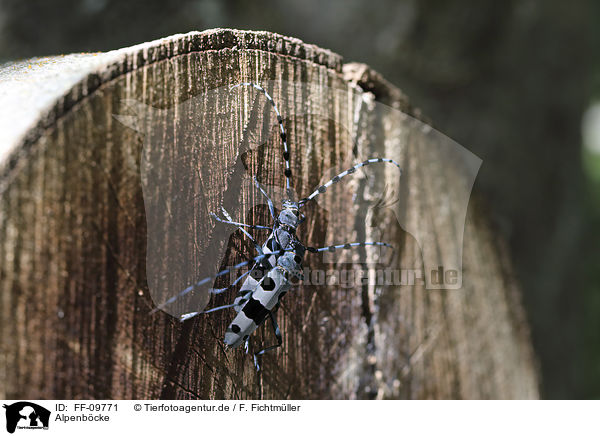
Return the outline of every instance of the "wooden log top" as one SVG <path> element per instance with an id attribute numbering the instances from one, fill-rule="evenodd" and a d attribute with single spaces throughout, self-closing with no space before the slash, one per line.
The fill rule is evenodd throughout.
<path id="1" fill-rule="evenodd" d="M 257 50 L 275 53 L 311 62 L 341 73 L 342 57 L 328 50 L 304 43 L 298 39 L 266 32 L 225 29 L 213 29 L 203 32 L 194 31 L 186 34 L 179 34 L 125 48 L 103 53 L 87 53 L 42 57 L 0 64 L 0 98 L 3 104 L 0 108 L 0 179 L 14 164 L 18 156 L 27 150 L 28 145 L 36 141 L 44 130 L 53 124 L 76 104 L 104 84 L 122 75 L 147 65 L 188 53 L 227 49 L 238 50 Z"/>

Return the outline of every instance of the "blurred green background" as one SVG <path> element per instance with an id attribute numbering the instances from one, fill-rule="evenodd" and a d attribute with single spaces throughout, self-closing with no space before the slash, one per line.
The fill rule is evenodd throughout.
<path id="1" fill-rule="evenodd" d="M 434 122 L 435 127 L 484 159 L 475 187 L 478 196 L 484 198 L 496 229 L 507 239 L 521 284 L 542 374 L 542 393 L 545 398 L 600 398 L 600 234 L 595 230 L 600 228 L 600 52 L 595 49 L 600 41 L 595 29 L 600 21 L 600 5 L 593 1 L 521 0 L 496 1 L 420 0 L 255 1 L 229 0 L 118 1 L 114 0 L 0 0 L 0 61 L 44 55 L 86 51 L 108 51 L 176 33 L 220 27 L 274 31 L 328 48 L 344 56 L 345 60 L 367 63 L 404 91 Z"/>

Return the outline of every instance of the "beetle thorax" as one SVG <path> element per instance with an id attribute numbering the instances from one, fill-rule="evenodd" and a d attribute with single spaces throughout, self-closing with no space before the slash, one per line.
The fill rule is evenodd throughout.
<path id="1" fill-rule="evenodd" d="M 302 221 L 304 217 L 302 215 L 299 211 L 298 203 L 293 202 L 289 200 L 285 200 L 282 205 L 282 209 L 278 217 L 279 224 L 287 227 L 291 230 L 295 230 Z"/>

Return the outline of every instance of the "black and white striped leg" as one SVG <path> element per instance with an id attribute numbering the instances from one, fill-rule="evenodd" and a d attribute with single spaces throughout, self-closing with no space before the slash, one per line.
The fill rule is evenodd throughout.
<path id="1" fill-rule="evenodd" d="M 261 192 L 266 199 L 268 203 L 268 206 L 273 219 L 275 220 L 276 219 L 276 215 L 274 206 L 273 202 L 266 192 L 262 187 L 255 176 L 253 178 L 255 185 Z"/>
<path id="2" fill-rule="evenodd" d="M 274 311 L 270 311 L 269 316 L 274 332 L 277 342 L 277 344 L 265 348 L 255 353 L 254 354 L 254 363 L 258 371 L 260 368 L 258 364 L 257 356 L 259 356 L 271 350 L 281 347 L 283 342 L 281 333 L 280 329 L 276 320 L 276 315 L 275 317 Z"/>
<path id="3" fill-rule="evenodd" d="M 355 173 L 357 169 L 375 163 L 392 163 L 402 171 L 400 165 L 392 159 L 380 158 L 373 158 L 364 161 L 355 165 L 349 169 L 344 171 L 340 173 L 324 184 L 320 186 L 312 193 L 307 197 L 299 201 L 299 205 L 302 206 L 308 201 L 312 200 L 320 194 L 326 192 L 327 188 L 334 184 L 339 182 L 343 178 L 348 175 Z"/>
<path id="4" fill-rule="evenodd" d="M 221 271 L 211 276 L 205 278 L 186 288 L 180 292 L 159 305 L 150 312 L 151 315 L 163 309 L 174 302 L 178 299 L 186 295 L 195 289 L 213 282 L 217 278 L 248 265 L 258 262 L 269 256 L 282 254 L 288 251 L 293 251 L 292 247 L 287 249 L 277 250 L 272 252 L 263 254 L 255 257 L 247 261 L 240 262 L 232 267 Z"/>
<path id="5" fill-rule="evenodd" d="M 272 228 L 267 226 L 255 225 L 251 225 L 243 223 L 241 223 L 229 220 L 225 220 L 221 218 L 217 215 L 213 213 L 209 214 L 216 220 L 222 223 L 234 225 L 240 227 L 244 227 L 252 229 L 265 230 L 272 230 Z"/>
<path id="6" fill-rule="evenodd" d="M 180 316 L 180 321 L 183 322 L 200 314 L 203 314 L 210 313 L 226 309 L 231 308 L 235 306 L 235 304 L 229 304 L 227 305 L 219 306 L 200 312 L 192 312 L 184 314 Z"/>
<path id="7" fill-rule="evenodd" d="M 256 250 L 260 256 L 261 254 L 262 256 L 263 252 L 262 247 L 258 243 L 242 226 L 237 226 L 239 230 L 241 230 L 250 240 L 254 245 Z M 234 220 L 232 218 L 230 215 L 223 206 L 221 209 L 224 215 L 230 222 Z"/>
<path id="8" fill-rule="evenodd" d="M 310 247 L 306 247 L 307 251 L 312 253 L 325 252 L 334 252 L 338 249 L 348 249 L 357 247 L 368 246 L 384 246 L 389 248 L 393 248 L 393 246 L 387 243 L 381 242 L 356 242 L 350 243 L 336 245 L 332 245 L 324 247 L 318 248 Z"/>
<path id="9" fill-rule="evenodd" d="M 192 312 L 180 315 L 180 321 L 183 322 L 200 314 L 214 312 L 220 310 L 226 309 L 235 306 L 235 304 L 225 305 L 216 307 L 205 311 L 199 312 Z M 250 273 L 250 270 L 243 274 L 238 277 L 232 284 L 227 287 L 223 288 L 210 288 L 209 292 L 216 295 L 226 291 L 234 286 L 245 277 Z"/>
<path id="10" fill-rule="evenodd" d="M 285 169 L 284 174 L 286 178 L 286 191 L 290 199 L 291 197 L 291 179 L 290 156 L 287 141 L 287 136 L 283 124 L 283 119 L 273 99 L 264 88 L 257 84 L 249 82 L 242 83 L 232 86 L 232 89 L 237 87 L 246 86 L 250 86 L 258 90 L 263 93 L 275 111 L 279 125 L 280 131 L 280 136 L 283 146 L 283 155 L 285 163 Z"/>
<path id="11" fill-rule="evenodd" d="M 208 291 L 211 293 L 217 295 L 222 293 L 233 287 L 238 283 L 245 277 L 251 273 L 251 270 L 248 270 L 237 278 L 233 283 L 228 286 L 224 288 L 212 288 Z"/>

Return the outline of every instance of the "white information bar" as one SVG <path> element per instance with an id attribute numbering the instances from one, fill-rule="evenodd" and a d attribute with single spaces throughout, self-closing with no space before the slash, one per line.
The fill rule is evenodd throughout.
<path id="1" fill-rule="evenodd" d="M 294 401 L 290 400 L 272 401 L 84 401 L 6 400 L 0 402 L 5 406 L 0 415 L 0 434 L 31 435 L 83 435 L 87 436 L 112 434 L 157 435 L 189 434 L 204 435 L 255 435 L 259 433 L 310 436 L 333 434 L 371 436 L 398 434 L 433 435 L 531 435 L 600 434 L 598 419 L 599 401 Z"/>

